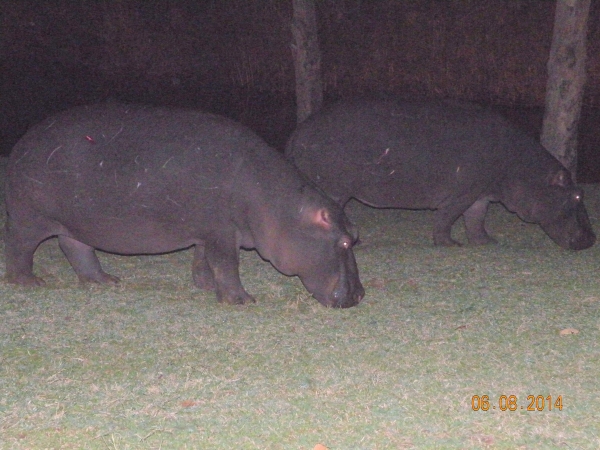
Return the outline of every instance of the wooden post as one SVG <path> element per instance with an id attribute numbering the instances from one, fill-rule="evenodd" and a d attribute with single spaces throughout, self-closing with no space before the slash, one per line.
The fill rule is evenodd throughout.
<path id="1" fill-rule="evenodd" d="M 292 38 L 293 36 L 292 48 L 295 70 L 297 109 L 297 122 L 300 123 L 321 108 L 323 100 L 323 93 L 321 77 L 321 57 L 318 40 L 315 6 L 314 0 L 293 0 Z"/>
<path id="2" fill-rule="evenodd" d="M 548 78 L 546 92 L 545 109 L 541 141 L 545 148 L 562 162 L 565 167 L 570 170 L 575 180 L 577 165 L 577 134 L 582 104 L 586 73 L 586 54 L 587 22 L 589 14 L 590 0 L 556 0 L 555 19 L 550 54 L 548 62 Z"/>

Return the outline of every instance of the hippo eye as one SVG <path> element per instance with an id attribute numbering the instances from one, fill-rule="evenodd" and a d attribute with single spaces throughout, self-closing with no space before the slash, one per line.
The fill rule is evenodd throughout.
<path id="1" fill-rule="evenodd" d="M 341 238 L 338 243 L 339 247 L 346 250 L 350 249 L 352 247 L 352 243 L 351 239 L 347 236 L 345 236 Z"/>

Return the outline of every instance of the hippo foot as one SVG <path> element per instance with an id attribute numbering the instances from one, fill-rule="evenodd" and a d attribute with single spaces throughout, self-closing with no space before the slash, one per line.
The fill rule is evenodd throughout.
<path id="1" fill-rule="evenodd" d="M 27 287 L 36 287 L 43 286 L 47 283 L 43 279 L 32 274 L 6 274 L 6 280 L 8 283 L 15 284 Z"/>
<path id="2" fill-rule="evenodd" d="M 107 284 L 114 285 L 118 284 L 121 280 L 117 277 L 104 272 L 100 272 L 92 275 L 78 275 L 79 281 L 84 284 L 88 283 L 99 284 Z"/>
<path id="3" fill-rule="evenodd" d="M 225 295 L 219 296 L 218 301 L 222 303 L 233 305 L 240 305 L 256 303 L 256 300 L 250 295 L 245 292 L 231 295 Z"/>

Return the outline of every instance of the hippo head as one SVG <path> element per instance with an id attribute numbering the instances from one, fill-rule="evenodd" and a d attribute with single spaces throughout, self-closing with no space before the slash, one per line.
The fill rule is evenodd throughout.
<path id="1" fill-rule="evenodd" d="M 592 229 L 583 200 L 583 191 L 573 183 L 570 173 L 566 169 L 562 168 L 547 176 L 541 186 L 531 186 L 517 185 L 513 187 L 506 205 L 510 210 L 516 212 L 523 220 L 539 224 L 552 240 L 561 247 L 572 250 L 581 250 L 591 247 L 595 242 L 596 237 Z"/>
<path id="2" fill-rule="evenodd" d="M 353 252 L 353 246 L 358 238 L 356 231 L 339 206 L 332 202 L 303 201 L 284 222 L 284 226 L 270 227 L 270 239 L 258 248 L 260 254 L 268 260 L 281 272 L 287 275 L 297 275 L 307 290 L 322 304 L 327 307 L 346 308 L 357 305 L 364 296 L 364 289 L 359 279 L 358 270 Z"/>

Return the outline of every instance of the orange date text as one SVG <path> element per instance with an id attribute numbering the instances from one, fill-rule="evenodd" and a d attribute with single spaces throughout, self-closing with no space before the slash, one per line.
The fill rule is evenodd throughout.
<path id="1" fill-rule="evenodd" d="M 563 407 L 563 402 L 562 395 L 555 397 L 551 395 L 546 396 L 540 395 L 528 395 L 526 402 L 520 403 L 516 395 L 501 395 L 496 400 L 492 399 L 487 395 L 474 395 L 471 399 L 471 406 L 473 411 L 487 411 L 491 410 L 510 411 L 515 411 L 519 410 L 528 411 L 540 411 L 549 410 L 547 411 L 557 410 L 562 411 Z"/>

